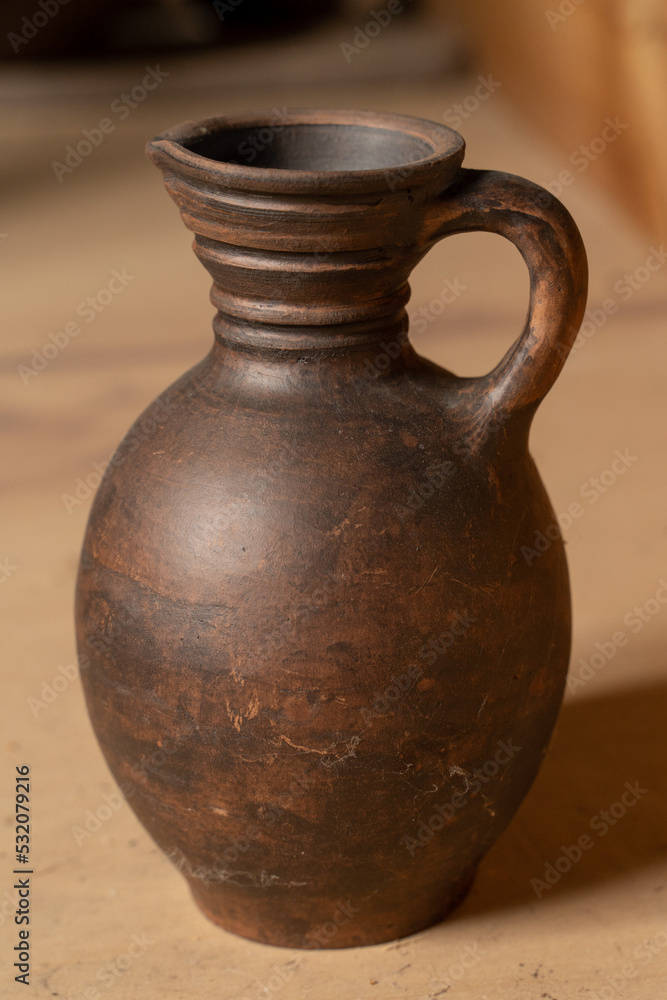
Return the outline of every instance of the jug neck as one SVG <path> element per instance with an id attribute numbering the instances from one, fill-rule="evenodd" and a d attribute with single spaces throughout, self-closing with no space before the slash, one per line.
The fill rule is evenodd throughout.
<path id="1" fill-rule="evenodd" d="M 422 253 L 404 253 L 397 259 L 377 249 L 355 251 L 311 250 L 307 252 L 243 248 L 196 234 L 194 251 L 213 278 L 211 300 L 218 311 L 213 323 L 216 338 L 225 344 L 235 344 L 255 350 L 315 352 L 371 347 L 387 336 L 400 339 L 407 335 L 407 315 L 404 309 L 411 295 L 407 277 Z"/>
<path id="2" fill-rule="evenodd" d="M 408 275 L 431 244 L 425 232 L 428 207 L 449 185 L 459 172 L 464 150 L 462 137 L 441 125 L 403 116 L 358 112 L 296 110 L 274 119 L 266 112 L 185 123 L 149 142 L 147 153 L 162 171 L 168 192 L 179 207 L 185 225 L 195 234 L 194 251 L 213 278 L 212 301 L 218 311 L 214 324 L 217 339 L 259 350 L 337 350 L 375 344 L 388 334 L 399 336 L 407 325 L 404 307 L 409 297 Z M 240 161 L 250 148 L 255 152 L 251 166 Z"/>
<path id="3" fill-rule="evenodd" d="M 392 316 L 365 322 L 313 326 L 305 325 L 276 325 L 258 322 L 247 322 L 219 311 L 212 322 L 216 341 L 225 348 L 238 349 L 271 356 L 302 357 L 349 354 L 366 354 L 386 348 L 386 341 L 401 348 L 408 343 L 408 330 L 409 322 L 406 310 L 402 309 Z"/>

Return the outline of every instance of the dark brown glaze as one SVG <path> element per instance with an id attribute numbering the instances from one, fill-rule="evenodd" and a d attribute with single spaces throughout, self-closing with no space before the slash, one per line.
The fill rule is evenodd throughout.
<path id="1" fill-rule="evenodd" d="M 90 716 L 109 765 L 142 823 L 184 874 L 202 911 L 222 927 L 255 940 L 297 948 L 368 945 L 410 934 L 442 918 L 465 894 L 480 860 L 510 820 L 538 772 L 561 701 L 570 648 L 570 604 L 566 560 L 559 536 L 535 559 L 521 554 L 541 530 L 554 540 L 556 519 L 526 445 L 532 415 L 559 372 L 585 309 L 586 261 L 579 234 L 567 211 L 541 188 L 514 176 L 462 168 L 464 141 L 449 129 L 419 119 L 369 113 L 295 111 L 270 126 L 271 114 L 231 116 L 174 128 L 148 145 L 213 280 L 215 342 L 211 352 L 141 416 L 118 449 L 95 499 L 84 544 L 77 596 L 78 638 Z M 437 239 L 468 230 L 496 231 L 518 245 L 531 274 L 531 302 L 525 330 L 495 370 L 485 377 L 460 379 L 417 355 L 409 343 L 405 308 L 410 271 Z"/>

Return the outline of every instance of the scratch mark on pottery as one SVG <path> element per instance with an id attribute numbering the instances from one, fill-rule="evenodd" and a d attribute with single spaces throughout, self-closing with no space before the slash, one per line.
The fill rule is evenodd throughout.
<path id="1" fill-rule="evenodd" d="M 300 751 L 308 753 L 313 753 L 321 755 L 329 755 L 335 746 L 334 742 L 329 748 L 322 750 L 311 748 L 301 745 L 295 743 L 286 736 L 281 734 L 279 739 L 287 743 L 287 744 Z"/>
<path id="2" fill-rule="evenodd" d="M 350 757 L 356 757 L 355 748 L 359 744 L 361 737 L 355 736 L 350 739 L 346 745 L 348 749 L 347 752 L 337 757 L 331 761 L 323 761 L 324 766 L 328 767 L 332 767 L 337 764 Z"/>
<path id="3" fill-rule="evenodd" d="M 334 760 L 328 761 L 322 760 L 325 767 L 332 767 L 337 764 L 350 757 L 356 756 L 355 749 L 359 743 L 361 738 L 360 736 L 354 736 L 348 741 L 342 742 L 346 752 L 335 754 L 337 743 L 335 742 L 325 749 L 312 748 L 301 745 L 295 743 L 282 733 L 279 739 L 287 743 L 295 749 L 305 753 L 313 753 L 323 757 L 334 756 Z"/>
<path id="4" fill-rule="evenodd" d="M 488 589 L 481 586 L 475 587 L 448 574 L 448 578 L 453 581 L 470 590 L 476 594 L 480 591 L 484 592 L 490 596 L 493 596 L 492 591 Z"/>
<path id="5" fill-rule="evenodd" d="M 235 729 L 239 732 L 244 721 L 254 718 L 259 714 L 259 700 L 257 695 L 253 695 L 250 700 L 245 712 L 241 711 L 236 712 L 230 706 L 229 699 L 225 700 L 226 709 L 228 717 L 233 724 Z"/>
<path id="6" fill-rule="evenodd" d="M 416 596 L 422 589 L 430 583 L 433 578 L 440 567 L 438 564 L 434 569 L 427 580 L 415 591 L 414 591 L 412 596 Z"/>
<path id="7" fill-rule="evenodd" d="M 237 673 L 237 669 L 232 665 L 229 670 L 230 675 L 235 682 L 240 684 L 241 686 L 245 686 L 245 678 L 241 675 Z"/>
<path id="8" fill-rule="evenodd" d="M 508 636 L 498 656 L 497 663 L 500 664 L 506 648 L 509 643 L 511 636 Z"/>
<path id="9" fill-rule="evenodd" d="M 329 532 L 326 533 L 337 537 L 345 527 L 351 523 L 349 518 L 345 518 L 341 523 L 341 524 L 334 528 Z"/>
<path id="10" fill-rule="evenodd" d="M 482 793 L 482 799 L 484 804 L 484 808 L 494 819 L 496 814 L 489 799 Z"/>
<path id="11" fill-rule="evenodd" d="M 305 882 L 294 881 L 284 882 L 279 875 L 269 873 L 263 869 L 258 873 L 250 871 L 234 871 L 227 869 L 216 868 L 212 869 L 196 870 L 189 873 L 191 878 L 207 883 L 213 882 L 233 884 L 239 886 L 246 886 L 248 882 L 258 888 L 266 889 L 277 884 L 287 887 L 299 887 L 309 884 Z"/>

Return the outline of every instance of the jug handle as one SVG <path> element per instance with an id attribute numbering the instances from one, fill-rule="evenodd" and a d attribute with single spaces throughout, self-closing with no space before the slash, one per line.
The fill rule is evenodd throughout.
<path id="1" fill-rule="evenodd" d="M 486 438 L 490 421 L 500 428 L 513 417 L 526 416 L 528 426 L 537 407 L 558 376 L 575 339 L 585 310 L 587 290 L 587 259 L 581 236 L 570 214 L 560 202 L 542 187 L 518 176 L 501 172 L 462 168 L 452 186 L 448 187 L 430 208 L 425 236 L 429 244 L 454 234 L 475 231 L 493 232 L 507 238 L 518 248 L 528 268 L 530 279 L 530 296 L 527 318 L 522 333 L 495 368 L 485 376 L 457 379 L 458 402 L 469 402 L 477 412 L 475 437 Z M 481 422 L 479 409 L 482 397 L 484 417 Z"/>

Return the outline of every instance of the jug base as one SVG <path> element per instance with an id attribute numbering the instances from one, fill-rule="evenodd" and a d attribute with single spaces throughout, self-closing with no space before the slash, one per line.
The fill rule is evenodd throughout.
<path id="1" fill-rule="evenodd" d="M 191 892 L 199 908 L 208 919 L 225 930 L 244 938 L 273 946 L 309 950 L 360 947 L 386 943 L 418 933 L 442 921 L 462 903 L 472 887 L 477 871 L 477 865 L 451 886 L 440 899 L 432 899 L 430 908 L 425 907 L 423 899 L 408 899 L 392 910 L 382 912 L 377 903 L 364 909 L 341 897 L 332 902 L 318 904 L 318 914 L 329 913 L 333 919 L 309 922 L 303 915 L 308 905 L 281 907 L 276 901 L 271 907 L 261 906 L 265 914 L 251 913 L 251 906 L 244 907 L 246 912 L 230 903 L 229 894 L 223 886 L 204 886 L 190 881 Z"/>

